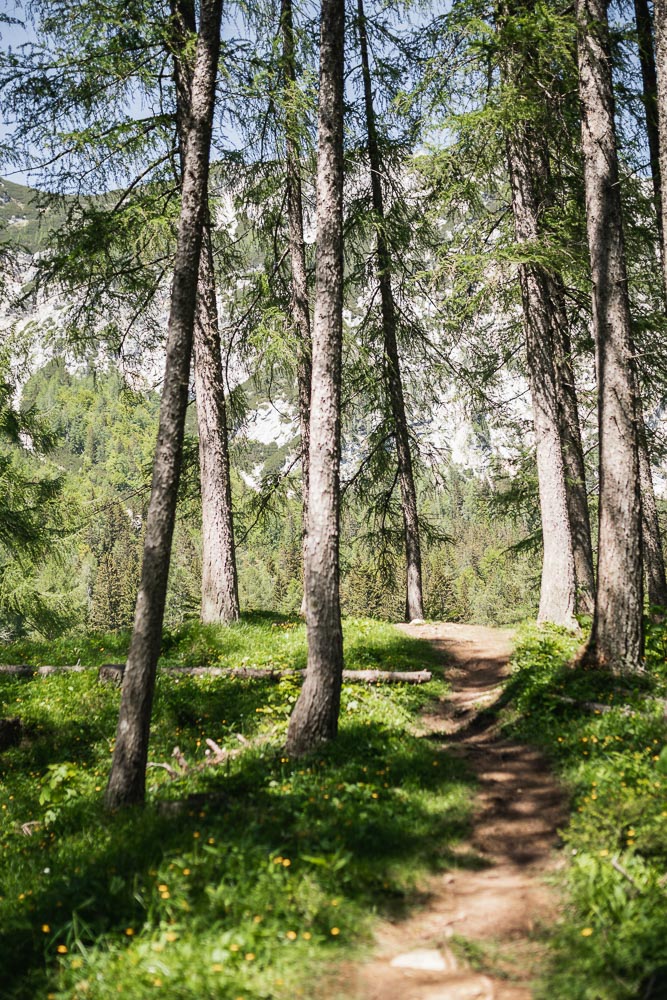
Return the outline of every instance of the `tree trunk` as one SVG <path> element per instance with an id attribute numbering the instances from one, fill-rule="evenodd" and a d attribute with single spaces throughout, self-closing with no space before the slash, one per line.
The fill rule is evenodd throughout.
<path id="1" fill-rule="evenodd" d="M 307 614 L 308 657 L 306 680 L 289 722 L 287 751 L 300 754 L 337 735 L 343 656 L 339 592 L 339 523 L 340 411 L 343 287 L 343 140 L 344 0 L 322 0 L 318 131 L 317 198 L 318 236 L 316 266 L 316 295 L 312 350 L 312 383 L 309 462 L 311 502 L 309 508 L 304 570 Z"/>
<path id="2" fill-rule="evenodd" d="M 667 0 L 654 0 L 654 30 L 658 136 L 658 151 L 659 169 L 657 173 L 661 179 L 667 176 Z M 665 290 L 667 286 L 667 199 L 660 198 L 660 217 L 661 255 Z"/>
<path id="3" fill-rule="evenodd" d="M 540 263 L 525 261 L 519 269 L 530 381 L 535 423 L 537 461 L 544 548 L 541 596 L 538 620 L 549 620 L 572 627 L 575 623 L 574 612 L 592 613 L 594 601 L 593 557 L 576 389 L 571 362 L 564 289 L 560 275 Z M 537 123 L 520 119 L 507 126 L 507 150 L 517 244 L 538 245 L 545 235 L 540 217 L 553 201 L 548 142 Z M 506 50 L 501 72 L 508 84 L 530 99 L 533 77 L 536 71 L 532 50 L 519 47 L 512 40 Z M 500 12 L 522 15 L 533 8 L 530 0 L 525 4 L 514 2 Z"/>
<path id="4" fill-rule="evenodd" d="M 541 265 L 525 262 L 519 265 L 519 271 L 534 422 L 543 542 L 544 549 L 538 622 L 548 621 L 571 628 L 576 627 L 576 586 L 574 553 L 567 496 L 566 472 L 561 441 L 559 413 L 559 390 L 554 363 L 554 319 L 548 274 Z M 538 200 L 535 188 L 536 160 L 527 125 L 518 123 L 507 134 L 507 148 L 516 236 L 518 244 L 529 244 L 538 240 Z"/>
<path id="5" fill-rule="evenodd" d="M 292 317 L 297 338 L 297 375 L 299 418 L 301 438 L 302 501 L 302 517 L 305 559 L 305 541 L 307 530 L 309 491 L 309 471 L 310 405 L 312 370 L 312 349 L 303 220 L 299 130 L 299 118 L 295 107 L 296 79 L 292 0 L 281 0 L 281 27 L 283 43 L 283 64 L 285 76 L 285 129 L 287 198 L 291 276 L 291 299 Z M 301 613 L 306 613 L 305 590 Z"/>
<path id="6" fill-rule="evenodd" d="M 123 682 L 120 711 L 111 771 L 106 792 L 106 806 L 112 808 L 143 802 L 145 797 L 145 773 L 156 666 L 159 655 L 182 452 L 182 445 L 187 404 L 200 253 L 205 216 L 211 132 L 220 36 L 221 0 L 202 0 L 200 29 L 197 42 L 181 203 L 167 339 L 165 372 L 150 502 L 147 516 L 141 579 L 136 605 L 134 628 Z"/>
<path id="7" fill-rule="evenodd" d="M 205 623 L 228 623 L 239 619 L 239 604 L 233 523 L 230 464 L 223 374 L 209 213 L 207 209 L 199 271 L 196 319 L 194 335 L 194 369 L 198 427 L 202 506 L 202 593 L 201 620 Z"/>
<path id="8" fill-rule="evenodd" d="M 384 205 L 381 177 L 382 171 L 373 98 L 365 14 L 362 0 L 358 0 L 358 28 L 361 56 L 373 212 L 375 217 L 377 248 L 377 274 L 380 289 L 384 356 L 384 375 L 392 413 L 401 499 L 406 559 L 406 615 L 408 621 L 423 618 L 422 564 L 417 501 L 413 470 L 409 430 L 406 415 L 397 339 L 396 309 L 391 281 L 391 255 L 386 235 Z"/>
<path id="9" fill-rule="evenodd" d="M 233 525 L 230 465 L 226 408 L 212 246 L 210 210 L 207 197 L 202 248 L 199 267 L 196 317 L 194 335 L 194 370 L 198 428 L 202 509 L 202 589 L 201 620 L 205 623 L 228 623 L 239 619 L 238 585 Z M 196 32 L 195 0 L 171 0 L 172 26 L 171 50 L 173 58 L 176 96 L 176 117 L 182 180 L 188 137 L 188 128 L 194 68 L 193 58 L 187 55 L 189 42 Z"/>
<path id="10" fill-rule="evenodd" d="M 643 416 L 640 412 L 639 417 L 639 462 L 642 508 L 643 553 L 644 569 L 649 605 L 663 609 L 667 608 L 667 583 L 661 535 L 652 476 L 650 456 Z"/>
<path id="11" fill-rule="evenodd" d="M 648 0 L 634 0 L 635 19 L 637 31 L 639 56 L 642 77 L 643 101 L 645 112 L 651 171 L 660 240 L 660 252 L 664 254 L 662 211 L 662 189 L 660 167 L 660 144 L 657 99 L 657 85 L 656 64 L 653 39 L 653 25 Z"/>
<path id="12" fill-rule="evenodd" d="M 635 379 L 631 339 L 631 324 L 622 228 L 609 36 L 605 0 L 577 0 L 579 84 L 588 240 L 593 288 L 593 324 L 595 334 L 599 405 L 600 486 L 600 516 L 596 605 L 592 632 L 585 658 L 589 663 L 621 672 L 642 669 L 643 639 L 642 520 L 638 452 L 638 434 Z"/>
<path id="13" fill-rule="evenodd" d="M 661 149 L 667 141 L 667 82 L 664 78 L 667 68 L 667 60 L 664 22 L 665 14 L 664 1 L 660 0 L 655 4 L 656 28 L 660 30 L 659 51 L 661 74 L 661 105 L 658 101 L 658 79 L 654 46 L 653 23 L 647 0 L 635 0 L 635 11 L 647 130 L 663 272 L 663 298 L 667 303 L 667 275 L 662 198 Z M 663 552 L 642 408 L 638 414 L 639 444 L 639 458 L 643 522 L 643 556 L 649 605 L 667 607 L 667 587 Z"/>
<path id="14" fill-rule="evenodd" d="M 559 275 L 551 273 L 549 277 L 552 308 L 555 321 L 553 328 L 554 364 L 558 392 L 560 431 L 566 482 L 566 491 L 574 559 L 576 590 L 576 609 L 579 614 L 593 615 L 595 603 L 595 584 L 593 552 L 583 447 L 580 426 L 576 388 L 571 358 L 571 346 L 568 329 L 568 321 L 563 284 Z"/>

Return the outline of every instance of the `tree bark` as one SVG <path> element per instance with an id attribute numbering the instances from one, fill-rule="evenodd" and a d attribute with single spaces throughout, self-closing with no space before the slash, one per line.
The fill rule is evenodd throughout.
<path id="1" fill-rule="evenodd" d="M 285 130 L 287 199 L 291 277 L 291 301 L 292 317 L 297 338 L 297 377 L 299 420 L 301 437 L 302 501 L 302 519 L 305 559 L 305 540 L 307 532 L 309 493 L 309 476 L 310 404 L 312 373 L 312 345 L 304 234 L 299 131 L 299 119 L 295 108 L 296 76 L 292 0 L 281 0 L 281 28 L 283 43 L 283 63 L 285 78 Z M 306 614 L 305 590 L 301 613 Z"/>
<path id="2" fill-rule="evenodd" d="M 545 269 L 537 264 L 526 262 L 519 264 L 519 271 L 534 422 L 543 542 L 544 549 L 538 622 L 548 621 L 570 628 L 576 627 L 576 585 L 574 551 L 571 531 L 559 412 L 559 388 L 554 365 L 555 350 L 554 319 L 549 277 Z M 522 122 L 509 129 L 506 139 L 516 237 L 518 244 L 535 243 L 538 239 L 538 198 L 535 186 L 537 164 L 529 128 Z"/>
<path id="3" fill-rule="evenodd" d="M 194 370 L 198 428 L 202 509 L 202 585 L 201 620 L 205 623 L 227 623 L 238 620 L 240 611 L 233 525 L 230 463 L 224 385 L 212 246 L 211 221 L 207 195 L 202 250 L 200 257 L 194 343 Z M 196 32 L 195 0 L 172 0 L 172 50 L 176 96 L 176 117 L 182 180 L 186 153 L 194 68 L 193 57 L 187 55 L 189 42 Z"/>
<path id="4" fill-rule="evenodd" d="M 560 432 L 566 483 L 566 491 L 574 559 L 576 590 L 576 609 L 579 614 L 593 615 L 595 603 L 595 583 L 592 539 L 586 480 L 586 475 L 575 380 L 571 359 L 571 345 L 568 329 L 568 321 L 563 284 L 559 274 L 550 273 L 549 278 L 551 288 L 550 297 L 555 317 L 555 323 L 553 327 L 554 365 L 558 392 Z"/>
<path id="5" fill-rule="evenodd" d="M 371 177 L 371 192 L 376 234 L 377 275 L 380 290 L 384 357 L 383 362 L 384 376 L 391 408 L 396 449 L 406 558 L 406 615 L 408 621 L 423 618 L 422 564 L 417 499 L 413 470 L 409 430 L 406 414 L 397 338 L 396 308 L 391 281 L 391 256 L 386 234 L 384 204 L 381 178 L 382 170 L 373 97 L 366 23 L 363 0 L 358 0 L 357 7 L 369 162 Z"/>
<path id="6" fill-rule="evenodd" d="M 647 0 L 634 0 L 635 20 L 637 30 L 639 57 L 642 77 L 643 101 L 645 112 L 651 171 L 660 241 L 660 253 L 664 254 L 662 207 L 662 188 L 660 166 L 660 140 L 658 116 L 656 62 L 654 48 L 652 18 Z"/>
<path id="7" fill-rule="evenodd" d="M 207 209 L 199 271 L 197 305 L 194 338 L 194 369 L 198 427 L 202 505 L 202 593 L 201 620 L 205 623 L 229 623 L 239 619 L 239 603 L 232 506 L 231 479 L 226 408 L 209 214 Z"/>
<path id="8" fill-rule="evenodd" d="M 656 26 L 660 30 L 661 106 L 658 101 L 658 78 L 654 45 L 653 22 L 647 0 L 634 0 L 647 132 L 663 274 L 663 298 L 667 303 L 667 271 L 665 260 L 667 249 L 665 244 L 662 197 L 661 149 L 667 141 L 667 122 L 663 121 L 667 113 L 667 86 L 663 77 L 667 71 L 667 60 L 664 22 L 665 12 L 663 0 L 655 4 Z M 643 525 L 643 557 L 649 605 L 667 607 L 667 586 L 663 550 L 657 513 L 649 453 L 640 398 L 638 398 L 639 411 L 639 456 Z"/>
<path id="9" fill-rule="evenodd" d="M 184 427 L 187 403 L 200 254 L 205 217 L 211 133 L 220 38 L 221 0 L 202 0 L 188 127 L 188 135 L 168 328 L 165 371 L 151 494 L 146 524 L 141 580 L 137 600 L 133 633 L 125 671 L 115 746 L 105 800 L 108 808 L 143 803 L 145 796 L 145 775 L 156 666 L 159 655 L 181 462 Z"/>
<path id="10" fill-rule="evenodd" d="M 642 508 L 643 559 L 648 601 L 653 608 L 667 609 L 667 582 L 662 542 L 651 469 L 651 462 L 643 416 L 640 410 L 638 417 L 639 424 L 638 429 L 639 464 Z"/>
<path id="11" fill-rule="evenodd" d="M 541 595 L 538 621 L 550 620 L 570 627 L 575 625 L 575 612 L 592 613 L 594 601 L 594 571 L 584 461 L 575 384 L 571 361 L 565 293 L 561 277 L 553 268 L 527 260 L 519 268 L 530 383 L 534 414 L 538 476 L 544 547 Z M 506 142 L 517 244 L 537 247 L 545 238 L 542 216 L 553 200 L 548 141 L 530 117 L 507 123 Z M 514 34 L 505 46 L 501 72 L 503 81 L 530 102 L 536 100 L 534 52 L 513 41 Z M 532 3 L 518 1 L 500 8 L 501 24 L 508 13 L 522 15 L 532 10 Z M 536 101 L 545 102 L 541 93 Z"/>
<path id="12" fill-rule="evenodd" d="M 340 411 L 343 289 L 343 140 L 344 0 L 322 0 L 318 129 L 316 294 L 312 349 L 312 382 L 309 461 L 311 502 L 309 508 L 304 570 L 307 614 L 308 658 L 306 679 L 288 725 L 287 752 L 302 753 L 337 735 L 343 655 L 339 591 L 339 527 Z"/>
<path id="13" fill-rule="evenodd" d="M 592 632 L 585 659 L 588 663 L 620 672 L 635 672 L 642 668 L 643 642 L 642 518 L 638 453 L 638 427 L 630 313 L 621 212 L 609 35 L 605 0 L 577 0 L 579 86 L 588 242 L 593 290 L 593 324 L 595 335 L 599 403 L 600 489 L 600 516 L 596 604 Z"/>
<path id="14" fill-rule="evenodd" d="M 658 153 L 659 169 L 658 174 L 661 179 L 667 176 L 667 0 L 654 0 L 654 28 L 657 118 L 658 126 Z M 661 257 L 665 290 L 667 287 L 667 199 L 661 198 L 660 211 Z"/>

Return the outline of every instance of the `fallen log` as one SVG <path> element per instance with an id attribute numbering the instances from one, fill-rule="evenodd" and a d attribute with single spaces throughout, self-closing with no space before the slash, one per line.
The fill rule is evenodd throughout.
<path id="1" fill-rule="evenodd" d="M 412 671 L 355 670 L 343 670 L 343 680 L 348 682 L 372 684 L 381 683 L 396 683 L 419 684 L 426 683 L 432 679 L 432 674 L 429 670 Z"/>
<path id="2" fill-rule="evenodd" d="M 7 675 L 21 677 L 45 676 L 67 672 L 83 672 L 91 668 L 78 664 L 74 665 L 56 666 L 46 665 L 38 667 L 26 664 L 12 665 L 8 665 L 0 664 L 0 675 Z"/>
<path id="3" fill-rule="evenodd" d="M 161 667 L 160 673 L 174 675 L 215 677 L 224 676 L 242 679 L 255 679 L 276 682 L 289 677 L 302 678 L 306 670 L 244 667 L 236 668 L 214 667 Z M 388 683 L 422 684 L 432 680 L 432 674 L 429 670 L 410 671 L 357 670 L 343 670 L 343 681 L 349 683 L 377 684 Z M 35 667 L 28 665 L 0 665 L 0 674 L 22 677 L 43 676 L 67 672 L 79 672 L 92 669 L 78 664 L 73 666 L 49 666 Z M 99 681 L 121 685 L 124 669 L 124 664 L 104 664 L 98 668 Z"/>
<path id="4" fill-rule="evenodd" d="M 295 669 L 253 668 L 249 667 L 235 668 L 209 667 L 161 667 L 161 673 L 173 675 L 220 677 L 230 677 L 275 682 L 292 677 L 300 679 L 305 675 L 305 670 Z M 432 680 L 432 673 L 426 670 L 409 672 L 399 671 L 365 670 L 343 670 L 343 682 L 371 684 L 392 683 L 421 684 Z M 100 680 L 108 680 L 120 683 L 125 665 L 113 665 L 109 664 L 99 669 Z"/>
<path id="5" fill-rule="evenodd" d="M 572 705 L 583 710 L 592 712 L 596 714 L 606 714 L 618 708 L 624 714 L 635 714 L 634 711 L 627 706 L 615 705 L 592 701 L 582 701 L 561 695 L 551 694 L 550 696 L 555 700 L 564 704 Z"/>

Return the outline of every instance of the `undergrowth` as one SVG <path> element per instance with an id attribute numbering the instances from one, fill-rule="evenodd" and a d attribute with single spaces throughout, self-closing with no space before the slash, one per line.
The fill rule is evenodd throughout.
<path id="1" fill-rule="evenodd" d="M 645 673 L 637 677 L 614 677 L 604 672 L 569 666 L 577 644 L 574 638 L 557 630 L 532 627 L 522 630 L 514 657 L 514 671 L 505 696 L 511 705 L 505 726 L 512 736 L 544 747 L 572 791 L 572 819 L 563 834 L 568 861 L 566 879 L 567 912 L 553 934 L 553 957 L 539 996 L 567 1000 L 637 1000 L 651 975 L 661 982 L 667 997 L 667 934 L 667 731 L 662 700 L 667 696 L 667 631 L 664 626 L 648 625 Z"/>
<path id="2" fill-rule="evenodd" d="M 293 678 L 276 683 L 227 677 L 158 676 L 149 759 L 167 764 L 177 743 L 191 766 L 188 773 L 173 781 L 163 768 L 150 768 L 148 808 L 109 816 L 101 808 L 118 712 L 119 691 L 100 684 L 92 670 L 28 679 L 0 675 L 1 716 L 19 716 L 25 729 L 21 744 L 3 751 L 0 790 L 0 990 L 3 1000 L 52 1000 L 167 997 L 171 1000 L 283 1000 L 312 995 L 313 976 L 340 956 L 350 957 L 366 942 L 373 913 L 398 914 L 409 904 L 416 881 L 426 869 L 464 863 L 449 852 L 466 832 L 472 786 L 462 767 L 412 733 L 418 710 L 445 688 L 439 679 L 423 686 L 344 686 L 339 740 L 313 756 L 294 761 L 280 751 L 298 686 Z M 304 625 L 277 616 L 253 616 L 229 629 L 190 625 L 167 638 L 163 660 L 172 663 L 301 666 L 305 655 Z M 385 624 L 358 619 L 345 625 L 347 666 L 415 669 L 434 664 L 432 650 Z M 123 656 L 126 640 L 105 636 L 39 647 L 27 644 L 3 649 L 4 662 L 97 663 Z M 263 733 L 268 739 L 220 766 L 194 770 L 204 760 L 208 736 L 225 749 Z"/>

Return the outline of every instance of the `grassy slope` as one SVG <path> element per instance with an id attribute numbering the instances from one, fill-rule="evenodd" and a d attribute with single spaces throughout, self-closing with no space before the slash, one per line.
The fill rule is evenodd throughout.
<path id="1" fill-rule="evenodd" d="M 0 678 L 3 716 L 20 715 L 30 730 L 22 746 L 3 752 L 4 773 L 0 787 L 0 841 L 3 850 L 0 889 L 0 982 L 6 999 L 143 997 L 278 999 L 312 995 L 308 984 L 322 963 L 353 952 L 367 937 L 370 914 L 396 912 L 405 904 L 421 870 L 455 863 L 448 850 L 466 831 L 471 786 L 459 763 L 446 758 L 412 733 L 418 709 L 444 687 L 440 680 L 423 687 L 345 687 L 340 740 L 311 758 L 295 761 L 281 755 L 281 742 L 298 688 L 292 681 L 273 684 L 218 678 L 158 678 L 150 760 L 168 762 L 175 742 L 193 764 L 203 758 L 205 736 L 237 748 L 236 734 L 271 733 L 271 742 L 220 767 L 171 782 L 162 769 L 149 770 L 150 805 L 143 813 L 106 817 L 100 802 L 112 747 L 119 697 L 117 690 L 99 685 L 94 671 L 29 680 Z M 305 653 L 304 626 L 277 616 L 255 616 L 228 630 L 192 625 L 166 640 L 166 662 L 303 665 Z M 349 667 L 421 667 L 434 663 L 430 649 L 383 624 L 362 620 L 346 624 L 346 654 Z M 122 656 L 126 639 L 92 637 L 79 643 L 3 649 L 3 660 L 99 663 Z M 178 812 L 164 803 L 193 796 Z M 28 837 L 20 829 L 28 821 L 39 823 Z"/>
<path id="2" fill-rule="evenodd" d="M 647 644 L 647 675 L 638 679 L 622 679 L 567 666 L 577 644 L 570 636 L 535 628 L 524 631 L 515 654 L 516 669 L 507 692 L 509 703 L 507 729 L 516 737 L 543 746 L 572 790 L 573 817 L 564 835 L 569 864 L 564 877 L 568 902 L 567 914 L 552 936 L 553 958 L 538 996 L 560 1000 L 632 1000 L 645 994 L 640 986 L 652 972 L 667 964 L 667 887 L 665 880 L 667 854 L 667 733 L 661 700 L 667 695 L 667 629 L 651 626 Z M 607 712 L 584 707 L 583 702 L 595 702 L 611 706 Z M 667 978 L 663 967 L 661 992 L 650 996 L 667 996 Z"/>

